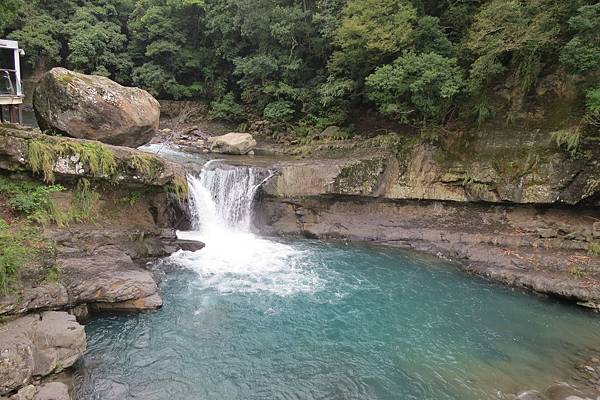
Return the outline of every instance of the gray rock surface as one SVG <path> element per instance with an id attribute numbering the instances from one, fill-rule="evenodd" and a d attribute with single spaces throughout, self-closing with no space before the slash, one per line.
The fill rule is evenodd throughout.
<path id="1" fill-rule="evenodd" d="M 155 134 L 159 126 L 160 104 L 147 92 L 138 88 L 124 87 L 105 77 L 81 74 L 62 68 L 54 68 L 42 76 L 34 92 L 33 102 L 39 126 L 44 130 L 55 130 L 72 137 L 90 139 L 121 146 L 136 147 L 149 142 Z"/>
<path id="2" fill-rule="evenodd" d="M 65 312 L 49 311 L 39 314 L 33 314 L 0 324 L 0 395 L 6 394 L 27 384 L 36 376 L 45 376 L 62 370 L 69 367 L 82 356 L 86 348 L 86 336 L 83 326 L 76 322 L 75 317 Z"/>
<path id="3" fill-rule="evenodd" d="M 256 142 L 250 133 L 239 133 L 233 132 L 223 135 L 209 138 L 210 147 L 210 151 L 217 153 L 240 155 L 248 154 L 255 148 Z"/>
<path id="4" fill-rule="evenodd" d="M 64 383 L 60 382 L 50 382 L 42 385 L 38 388 L 37 392 L 33 398 L 33 400 L 70 400 L 71 398 L 69 394 L 68 387 Z"/>
<path id="5" fill-rule="evenodd" d="M 85 255 L 68 258 L 62 258 L 58 261 L 62 266 L 63 281 L 69 297 L 70 304 L 87 303 L 118 303 L 147 298 L 157 294 L 158 288 L 150 272 L 135 265 L 130 257 L 121 250 L 115 246 L 105 246 L 96 250 L 90 255 Z M 157 301 L 137 303 L 144 309 L 154 309 L 160 306 Z"/>

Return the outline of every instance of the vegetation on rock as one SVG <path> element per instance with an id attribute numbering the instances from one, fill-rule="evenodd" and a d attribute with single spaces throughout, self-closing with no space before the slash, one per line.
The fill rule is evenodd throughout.
<path id="1" fill-rule="evenodd" d="M 143 180 L 148 182 L 158 177 L 163 169 L 163 164 L 161 160 L 154 156 L 149 154 L 143 154 L 139 153 L 133 155 L 128 161 L 128 165 L 133 169 L 141 174 Z"/>
<path id="2" fill-rule="evenodd" d="M 5 217 L 0 219 L 0 293 L 4 293 L 19 283 L 19 275 L 22 268 L 29 263 L 42 262 L 46 254 L 52 254 L 54 250 L 53 243 L 42 235 L 41 229 L 35 224 L 58 220 L 58 212 L 50 197 L 52 193 L 64 190 L 64 187 L 57 185 L 46 185 L 27 180 L 12 180 L 0 175 L 0 209 Z"/>

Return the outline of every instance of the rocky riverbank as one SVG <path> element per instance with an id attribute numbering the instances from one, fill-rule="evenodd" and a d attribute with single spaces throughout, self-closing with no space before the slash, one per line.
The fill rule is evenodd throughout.
<path id="1" fill-rule="evenodd" d="M 185 172 L 180 166 L 140 151 L 86 140 L 44 135 L 35 130 L 4 126 L 0 131 L 0 215 L 3 224 L 1 229 L 14 236 L 15 252 L 29 256 L 0 296 L 0 394 L 13 399 L 69 399 L 69 388 L 64 383 L 53 382 L 52 377 L 73 364 L 85 351 L 85 334 L 81 323 L 92 313 L 105 312 L 154 310 L 162 305 L 155 276 L 144 267 L 147 260 L 168 255 L 180 249 L 196 250 L 202 247 L 202 243 L 177 240 L 174 229 L 186 225 L 185 195 L 186 189 Z"/>

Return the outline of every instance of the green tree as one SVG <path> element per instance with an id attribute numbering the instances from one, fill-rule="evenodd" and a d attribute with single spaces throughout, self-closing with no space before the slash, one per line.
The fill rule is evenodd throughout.
<path id="1" fill-rule="evenodd" d="M 19 41 L 20 47 L 24 49 L 26 54 L 24 60 L 26 64 L 36 71 L 43 72 L 51 67 L 60 63 L 62 59 L 60 54 L 62 46 L 61 40 L 63 28 L 61 23 L 55 20 L 48 14 L 33 11 L 24 20 L 25 22 L 21 28 L 10 33 L 9 38 Z"/>
<path id="2" fill-rule="evenodd" d="M 427 121 L 442 122 L 453 100 L 461 91 L 464 85 L 463 73 L 458 65 L 456 59 L 448 58 L 436 53 L 424 53 L 418 54 L 413 51 L 408 51 L 392 63 L 379 68 L 366 79 L 366 83 L 368 98 L 377 105 L 379 112 L 402 122 L 414 122 Z"/>
<path id="3" fill-rule="evenodd" d="M 571 31 L 575 33 L 569 42 L 564 47 L 560 56 L 560 61 L 568 67 L 577 72 L 583 72 L 595 69 L 600 69 L 600 2 L 594 5 L 584 6 L 579 9 L 577 14 L 569 19 L 568 24 Z"/>
<path id="4" fill-rule="evenodd" d="M 3 0 L 0 4 L 0 33 L 4 32 L 9 25 L 15 20 L 17 16 L 17 12 L 24 4 L 22 0 Z"/>
<path id="5" fill-rule="evenodd" d="M 129 72 L 131 68 L 131 62 L 125 52 L 127 38 L 120 23 L 118 10 L 112 2 L 105 0 L 88 4 L 78 9 L 72 19 L 66 26 L 68 41 L 68 54 L 67 61 L 70 67 L 83 72 L 112 77 L 124 82 L 128 81 Z"/>
<path id="6" fill-rule="evenodd" d="M 383 61 L 390 57 L 401 53 L 410 43 L 414 23 L 417 19 L 416 10 L 409 2 L 394 0 L 349 0 L 342 12 L 342 21 L 334 36 L 335 45 L 340 49 L 335 51 L 331 59 L 330 70 L 335 73 L 348 74 L 353 77 L 362 79 Z"/>

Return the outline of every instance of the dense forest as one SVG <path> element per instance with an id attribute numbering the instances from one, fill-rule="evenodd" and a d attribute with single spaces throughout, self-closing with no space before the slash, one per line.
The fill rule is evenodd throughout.
<path id="1" fill-rule="evenodd" d="M 577 116 L 577 126 L 566 140 L 597 133 L 600 125 L 600 2 L 575 0 L 178 0 L 3 0 L 0 6 L 0 35 L 18 40 L 27 53 L 24 60 L 30 73 L 36 74 L 58 64 L 87 73 L 105 75 L 121 83 L 143 87 L 160 99 L 200 99 L 211 103 L 213 117 L 242 121 L 249 116 L 280 122 L 318 126 L 346 123 L 361 112 L 412 126 L 443 125 L 453 121 L 483 122 L 491 120 L 516 121 L 523 115 L 535 115 L 536 107 L 560 109 L 552 97 L 575 98 L 568 114 Z M 546 93 L 550 103 L 542 103 Z"/>

